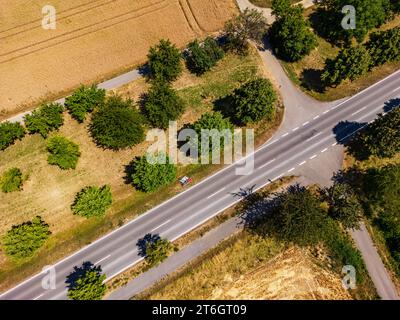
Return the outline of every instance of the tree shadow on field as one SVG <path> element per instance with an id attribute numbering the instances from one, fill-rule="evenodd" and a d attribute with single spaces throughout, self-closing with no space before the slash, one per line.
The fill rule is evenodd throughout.
<path id="1" fill-rule="evenodd" d="M 100 274 L 102 271 L 101 266 L 96 266 L 92 263 L 88 261 L 87 261 L 83 263 L 81 267 L 77 267 L 77 266 L 74 267 L 74 271 L 69 274 L 66 279 L 65 283 L 67 284 L 67 288 L 70 289 L 74 288 L 76 285 L 76 281 L 88 272 L 94 270 L 99 272 Z"/>
<path id="2" fill-rule="evenodd" d="M 136 244 L 139 250 L 138 254 L 142 257 L 146 257 L 146 250 L 147 246 L 149 243 L 153 243 L 161 239 L 161 237 L 157 234 L 152 234 L 148 233 L 142 238 L 138 240 L 137 244 Z"/>
<path id="3" fill-rule="evenodd" d="M 362 143 L 360 138 L 360 134 L 363 129 L 367 127 L 368 123 L 363 123 L 347 121 L 341 121 L 334 127 L 333 132 L 335 135 L 337 143 L 344 146 L 348 147 L 348 152 L 352 155 L 358 160 L 364 160 L 369 158 L 369 154 L 367 153 L 365 148 Z"/>
<path id="4" fill-rule="evenodd" d="M 133 183 L 133 179 L 132 176 L 134 172 L 134 164 L 135 160 L 132 160 L 130 163 L 124 166 L 124 174 L 125 174 L 123 178 L 126 185 L 130 185 Z"/>
<path id="5" fill-rule="evenodd" d="M 323 72 L 323 70 L 310 68 L 308 69 L 304 69 L 302 72 L 300 79 L 301 85 L 308 90 L 313 91 L 320 93 L 326 92 L 326 88 L 321 80 L 321 76 Z"/>

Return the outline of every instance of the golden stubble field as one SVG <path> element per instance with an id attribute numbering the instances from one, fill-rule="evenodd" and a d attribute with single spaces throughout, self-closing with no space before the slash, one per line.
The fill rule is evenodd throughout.
<path id="1" fill-rule="evenodd" d="M 149 48 L 163 38 L 168 38 L 181 48 L 190 40 L 219 30 L 230 17 L 236 13 L 235 0 L 68 0 L 1 0 L 0 5 L 0 119 L 13 114 L 30 109 L 41 100 L 53 98 L 69 92 L 81 83 L 87 84 L 107 78 L 144 62 Z M 57 9 L 57 30 L 44 30 L 40 24 L 43 18 L 42 7 L 51 4 Z"/>

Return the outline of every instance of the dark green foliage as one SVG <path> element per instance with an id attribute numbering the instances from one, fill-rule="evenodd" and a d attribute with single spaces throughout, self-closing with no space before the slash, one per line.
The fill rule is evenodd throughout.
<path id="1" fill-rule="evenodd" d="M 173 182 L 176 178 L 177 170 L 175 165 L 171 163 L 169 157 L 162 154 L 157 155 L 149 155 L 136 158 L 132 163 L 132 181 L 134 186 L 139 190 L 145 192 L 155 192 L 160 188 Z"/>
<path id="2" fill-rule="evenodd" d="M 298 185 L 294 185 L 286 191 L 279 194 L 277 196 L 273 212 L 269 215 L 269 219 L 266 223 L 272 223 L 272 228 L 273 236 L 281 240 L 301 246 L 315 245 L 324 238 L 324 226 L 326 223 L 326 214 L 322 209 L 319 199 L 315 196 L 307 189 Z"/>
<path id="3" fill-rule="evenodd" d="M 210 153 L 219 146 L 213 143 L 214 139 L 220 141 L 219 147 L 222 149 L 224 146 L 224 141 L 223 137 L 225 137 L 226 133 L 232 133 L 234 128 L 232 124 L 229 119 L 223 117 L 223 115 L 219 112 L 207 112 L 200 117 L 195 123 L 190 126 L 190 128 L 195 130 L 198 137 L 197 141 L 190 140 L 189 142 L 193 144 L 193 147 L 197 147 L 200 154 L 202 151 L 202 141 L 205 145 L 207 143 L 206 138 L 209 132 L 209 147 Z M 203 157 L 207 156 L 202 154 Z M 201 138 L 203 133 L 203 139 Z M 202 131 L 207 130 L 209 131 Z"/>
<path id="4" fill-rule="evenodd" d="M 332 42 L 340 44 L 350 44 L 354 36 L 360 43 L 364 40 L 368 32 L 374 28 L 378 27 L 386 21 L 391 16 L 389 0 L 326 0 L 319 3 L 319 8 L 317 13 L 319 22 L 315 28 L 327 39 Z M 351 5 L 355 7 L 356 11 L 356 28 L 353 30 L 346 30 L 342 28 L 341 23 L 345 15 L 342 12 L 342 8 L 347 5 Z"/>
<path id="5" fill-rule="evenodd" d="M 334 86 L 339 84 L 345 80 L 349 80 L 353 81 L 365 74 L 369 71 L 373 64 L 372 59 L 368 51 L 364 46 L 360 45 L 361 46 L 352 47 L 341 50 L 337 57 L 334 59 L 327 59 L 324 71 L 322 75 L 321 80 L 328 86 Z"/>
<path id="6" fill-rule="evenodd" d="M 47 239 L 51 233 L 49 229 L 49 225 L 42 220 L 40 216 L 37 216 L 31 221 L 20 224 L 12 227 L 3 238 L 3 244 L 6 254 L 13 257 L 20 258 L 24 258 L 32 256 L 34 252 L 42 246 Z"/>
<path id="7" fill-rule="evenodd" d="M 400 59 L 400 26 L 386 31 L 371 34 L 369 42 L 367 43 L 367 47 L 374 62 L 375 66 L 384 64 L 388 62 L 399 61 Z"/>
<path id="8" fill-rule="evenodd" d="M 276 19 L 269 31 L 270 40 L 276 54 L 283 60 L 291 62 L 298 61 L 310 53 L 317 45 L 317 38 L 310 29 L 308 22 L 303 18 L 303 10 L 301 6 L 289 6 L 283 5 L 281 6 L 276 3 L 281 1 L 279 0 L 274 0 L 275 13 L 278 14 Z"/>
<path id="9" fill-rule="evenodd" d="M 208 71 L 216 65 L 218 61 L 224 57 L 224 52 L 222 48 L 218 44 L 216 40 L 208 36 L 202 45 L 196 40 L 192 42 L 188 45 L 188 50 L 186 59 L 188 68 L 191 72 L 199 76 L 203 74 Z"/>
<path id="10" fill-rule="evenodd" d="M 249 9 L 248 8 L 237 16 L 228 21 L 225 26 L 225 34 L 227 38 L 228 45 L 228 49 L 235 51 L 242 54 L 246 53 L 248 48 L 248 41 L 251 40 L 257 43 L 261 44 L 265 35 L 267 31 L 267 22 L 263 15 L 260 11 L 253 9 Z"/>
<path id="11" fill-rule="evenodd" d="M 367 154 L 376 156 L 380 158 L 389 158 L 394 156 L 398 152 L 400 152 L 400 107 L 396 107 L 395 109 L 385 115 L 379 115 L 378 119 L 371 124 L 357 137 L 357 141 Z"/>
<path id="12" fill-rule="evenodd" d="M 162 39 L 157 46 L 151 47 L 148 56 L 150 72 L 152 78 L 159 81 L 163 81 L 170 82 L 175 80 L 179 77 L 183 70 L 181 62 L 181 54 L 178 48 L 174 45 L 168 40 Z"/>
<path id="13" fill-rule="evenodd" d="M 356 270 L 356 280 L 359 285 L 364 282 L 367 271 L 362 257 L 360 252 L 353 246 L 352 241 L 348 234 L 344 232 L 334 221 L 328 219 L 324 229 L 323 239 L 326 246 L 335 258 L 336 264 L 337 269 L 341 271 L 343 266 L 348 265 L 353 266 Z"/>
<path id="14" fill-rule="evenodd" d="M 60 167 L 60 168 L 64 170 L 71 169 L 75 169 L 80 155 L 79 146 L 71 141 L 61 136 L 54 136 L 49 139 L 47 143 L 47 149 L 49 153 L 48 159 L 48 163 L 52 165 L 56 165 Z"/>
<path id="15" fill-rule="evenodd" d="M 107 99 L 104 105 L 95 112 L 92 118 L 92 122 L 90 128 L 91 133 L 95 141 L 99 146 L 110 149 L 117 150 L 131 147 L 143 141 L 144 139 L 144 130 L 142 126 L 143 119 L 139 112 L 135 109 L 131 100 L 124 100 L 119 96 L 112 96 Z"/>
<path id="16" fill-rule="evenodd" d="M 169 124 L 169 121 L 174 121 L 178 119 L 184 112 L 184 107 L 183 102 L 180 98 L 175 90 L 171 87 L 169 83 L 163 82 L 154 82 L 147 95 L 144 106 L 144 111 L 148 119 L 153 126 L 164 129 L 168 128 Z"/>
<path id="17" fill-rule="evenodd" d="M 400 13 L 400 1 L 398 0 L 391 0 L 391 7 L 393 12 L 396 13 Z"/>
<path id="18" fill-rule="evenodd" d="M 381 231 L 383 235 L 388 249 L 393 260 L 396 271 L 400 276 L 400 218 L 398 214 L 393 214 L 386 212 L 380 214 L 376 221 L 376 224 Z"/>
<path id="19" fill-rule="evenodd" d="M 33 111 L 32 113 L 25 116 L 24 118 L 25 126 L 30 134 L 37 133 L 41 134 L 43 138 L 47 137 L 49 133 L 60 128 L 63 124 L 63 113 L 64 109 L 63 106 L 57 103 L 50 103 L 52 104 L 43 105 L 38 109 Z"/>
<path id="20" fill-rule="evenodd" d="M 73 213 L 88 218 L 95 216 L 103 216 L 112 203 L 112 195 L 111 191 L 110 186 L 106 185 L 100 188 L 93 186 L 89 186 L 80 191 L 76 196 L 74 202 L 71 207 Z"/>
<path id="21" fill-rule="evenodd" d="M 17 168 L 12 168 L 10 169 L 4 173 L 0 180 L 1 188 L 2 192 L 7 193 L 8 193 L 21 190 L 22 185 L 23 181 L 22 172 Z"/>
<path id="22" fill-rule="evenodd" d="M 95 108 L 103 103 L 105 98 L 106 94 L 105 90 L 99 89 L 94 85 L 89 87 L 82 86 L 75 91 L 72 95 L 66 98 L 65 105 L 69 111 L 73 118 L 80 122 L 82 122 L 86 119 L 87 113 L 92 112 Z"/>
<path id="23" fill-rule="evenodd" d="M 277 96 L 270 81 L 259 77 L 258 79 L 252 80 L 243 85 L 234 91 L 233 98 L 233 111 L 236 122 L 246 125 L 246 124 L 259 121 L 264 118 L 272 119 L 275 113 L 275 104 L 277 100 Z"/>
<path id="24" fill-rule="evenodd" d="M 159 264 L 163 261 L 169 256 L 171 252 L 173 252 L 175 247 L 174 246 L 171 242 L 165 239 L 159 239 L 155 241 L 154 242 L 150 241 L 146 244 L 146 260 L 151 267 L 155 266 Z"/>
<path id="25" fill-rule="evenodd" d="M 324 198 L 329 204 L 329 214 L 331 218 L 341 223 L 345 229 L 358 229 L 360 221 L 362 218 L 362 208 L 358 199 L 352 189 L 348 184 L 335 182 L 332 187 L 323 190 Z"/>
<path id="26" fill-rule="evenodd" d="M 21 124 L 17 122 L 18 123 L 2 122 L 4 123 L 0 123 L 0 151 L 1 151 L 5 149 L 19 139 L 19 140 L 23 138 L 25 134 L 25 131 Z"/>
<path id="27" fill-rule="evenodd" d="M 85 265 L 81 268 L 76 268 L 75 266 L 75 271 L 72 276 L 74 278 L 69 286 L 67 295 L 69 299 L 76 300 L 101 300 L 105 294 L 107 289 L 106 284 L 103 283 L 106 278 L 106 274 L 102 274 L 101 267 L 96 267 L 92 265 L 87 267 Z"/>
<path id="28" fill-rule="evenodd" d="M 395 213 L 400 217 L 400 213 L 398 209 L 400 208 L 400 165 L 389 165 L 382 168 L 369 170 L 365 178 L 364 186 L 365 192 L 370 202 L 381 207 L 385 210 Z"/>

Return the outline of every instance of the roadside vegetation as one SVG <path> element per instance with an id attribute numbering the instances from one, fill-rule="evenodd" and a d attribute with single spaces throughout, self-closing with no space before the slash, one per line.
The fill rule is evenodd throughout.
<path id="1" fill-rule="evenodd" d="M 342 178 L 349 182 L 360 200 L 364 211 L 369 223 L 373 229 L 374 239 L 378 244 L 381 255 L 391 271 L 399 277 L 400 273 L 400 226 L 398 210 L 400 206 L 400 130 L 400 105 L 398 101 L 393 106 L 393 110 L 372 123 L 359 133 L 353 140 L 348 142 L 348 152 L 344 170 L 339 174 Z"/>
<path id="2" fill-rule="evenodd" d="M 351 3 L 357 10 L 357 28 L 353 30 L 346 30 L 341 27 L 343 16 L 340 9 L 349 2 L 338 0 L 325 1 L 305 10 L 302 14 L 298 14 L 302 9 L 290 6 L 289 0 L 273 0 L 272 4 L 277 20 L 270 29 L 270 40 L 276 53 L 280 57 L 289 77 L 299 86 L 309 94 L 318 99 L 331 101 L 350 96 L 356 93 L 397 70 L 400 66 L 399 37 L 400 16 L 396 3 L 389 0 L 355 0 Z M 285 27 L 283 17 L 292 20 Z"/>
<path id="3" fill-rule="evenodd" d="M 176 177 L 190 175 L 195 183 L 222 167 L 197 165 L 179 166 L 170 164 L 160 167 L 143 162 L 149 143 L 143 141 L 146 131 L 152 127 L 165 128 L 168 121 L 177 119 L 179 128 L 194 124 L 206 114 L 215 119 L 221 114 L 221 107 L 237 89 L 254 80 L 258 80 L 263 99 L 269 99 L 267 111 L 257 110 L 249 126 L 256 130 L 256 136 L 263 142 L 279 124 L 282 114 L 281 104 L 270 83 L 259 80 L 263 75 L 261 61 L 251 46 L 239 55 L 210 37 L 201 42 L 189 45 L 187 52 L 201 50 L 200 56 L 191 59 L 200 65 L 202 56 L 208 64 L 200 75 L 198 70 L 185 68 L 186 55 L 165 39 L 149 51 L 150 77 L 136 82 L 138 90 L 132 94 L 128 94 L 125 87 L 106 97 L 105 91 L 94 87 L 80 87 L 66 100 L 65 107 L 69 114 L 62 113 L 59 104 L 45 105 L 32 115 L 30 135 L 22 139 L 25 129 L 19 124 L 2 125 L 0 129 L 10 133 L 8 138 L 4 140 L 0 170 L 2 174 L 11 167 L 18 167 L 28 177 L 21 192 L 7 194 L 0 202 L 1 212 L 8 212 L 7 223 L 2 223 L 1 234 L 5 234 L 8 228 L 31 219 L 40 212 L 52 233 L 48 240 L 41 242 L 32 255 L 19 257 L 17 262 L 0 255 L 0 277 L 2 286 L 6 287 L 39 269 L 42 265 L 51 263 L 112 229 L 181 191 Z M 249 91 L 247 99 L 254 101 L 253 93 Z M 225 115 L 226 124 L 234 120 Z M 93 186 L 109 186 L 104 189 Z M 228 126 L 233 129 L 233 123 Z"/>

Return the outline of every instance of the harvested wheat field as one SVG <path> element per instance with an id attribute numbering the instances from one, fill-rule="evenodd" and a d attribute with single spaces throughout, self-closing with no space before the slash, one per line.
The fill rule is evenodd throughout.
<path id="1" fill-rule="evenodd" d="M 110 77 L 144 62 L 149 48 L 162 38 L 168 38 L 182 48 L 189 40 L 220 30 L 223 25 L 236 11 L 234 0 L 75 0 L 66 1 L 54 0 L 50 3 L 57 9 L 57 30 L 44 30 L 41 25 L 43 17 L 42 8 L 49 1 L 41 0 L 2 0 L 0 4 L 0 118 L 30 109 L 38 102 L 65 94 L 82 83 L 86 84 Z"/>

